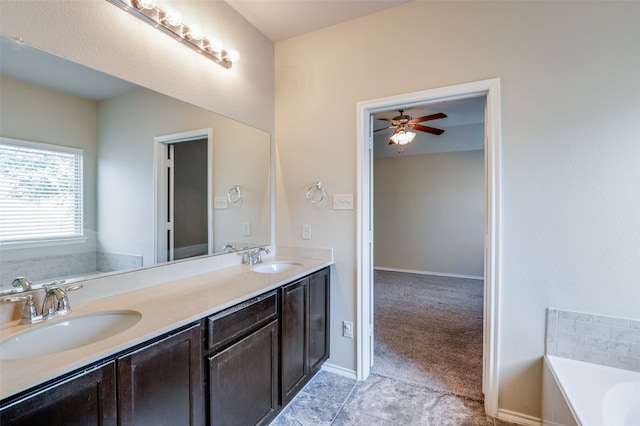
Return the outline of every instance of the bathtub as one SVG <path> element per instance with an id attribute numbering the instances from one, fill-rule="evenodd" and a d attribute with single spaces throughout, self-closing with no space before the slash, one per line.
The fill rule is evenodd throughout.
<path id="1" fill-rule="evenodd" d="M 609 367 L 547 355 L 544 359 L 543 382 L 543 426 L 640 426 L 640 372 Z"/>

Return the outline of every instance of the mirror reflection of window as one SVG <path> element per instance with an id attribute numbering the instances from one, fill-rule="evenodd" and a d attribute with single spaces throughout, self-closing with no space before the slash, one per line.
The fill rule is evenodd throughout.
<path id="1" fill-rule="evenodd" d="M 82 191 L 83 167 L 83 151 L 80 149 L 2 137 L 0 141 L 0 216 L 0 244 L 28 244 L 32 246 L 38 246 L 51 241 L 79 238 L 83 237 L 83 195 Z"/>

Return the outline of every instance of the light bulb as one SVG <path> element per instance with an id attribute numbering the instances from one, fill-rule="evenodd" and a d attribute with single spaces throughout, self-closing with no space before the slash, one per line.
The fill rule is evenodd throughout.
<path id="1" fill-rule="evenodd" d="M 226 59 L 230 61 L 230 62 L 234 62 L 238 60 L 240 56 L 239 52 L 235 49 L 230 49 L 226 51 L 226 56 L 225 54 Z"/>
<path id="2" fill-rule="evenodd" d="M 204 34 L 202 28 L 199 24 L 194 24 L 189 27 L 189 31 L 188 36 L 191 39 L 198 41 L 202 40 L 204 38 Z"/>
<path id="3" fill-rule="evenodd" d="M 402 129 L 392 135 L 390 139 L 392 143 L 401 145 L 405 145 L 410 143 L 414 140 L 416 136 L 415 132 L 406 131 Z"/>
<path id="4" fill-rule="evenodd" d="M 223 47 L 223 45 L 220 39 L 215 39 L 215 38 L 210 40 L 209 47 L 210 50 L 216 52 L 221 52 Z"/>
<path id="5" fill-rule="evenodd" d="M 182 16 L 180 12 L 178 10 L 174 9 L 170 9 L 166 12 L 165 19 L 166 23 L 172 26 L 177 26 L 181 25 L 182 21 Z"/>
<path id="6" fill-rule="evenodd" d="M 156 6 L 156 1 L 154 0 L 137 0 L 137 4 L 140 8 L 148 10 L 154 9 Z"/>

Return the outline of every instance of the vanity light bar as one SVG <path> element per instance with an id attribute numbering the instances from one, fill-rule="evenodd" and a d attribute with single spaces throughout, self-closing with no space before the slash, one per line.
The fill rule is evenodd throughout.
<path id="1" fill-rule="evenodd" d="M 182 23 L 182 18 L 179 12 L 174 9 L 164 10 L 156 6 L 155 0 L 106 0 L 111 3 L 132 14 L 201 54 L 212 60 L 216 63 L 228 69 L 232 67 L 233 61 L 239 60 L 239 54 L 237 50 L 233 49 L 223 49 L 222 44 L 214 40 L 210 40 L 205 37 L 199 25 L 195 24 L 188 26 Z"/>

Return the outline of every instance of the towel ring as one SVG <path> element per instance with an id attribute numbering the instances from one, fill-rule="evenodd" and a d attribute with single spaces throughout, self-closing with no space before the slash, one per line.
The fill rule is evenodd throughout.
<path id="1" fill-rule="evenodd" d="M 320 181 L 318 181 L 308 188 L 306 195 L 308 199 L 312 204 L 316 204 L 321 202 L 326 198 L 327 194 Z"/>
<path id="2" fill-rule="evenodd" d="M 238 185 L 234 185 L 228 192 L 227 197 L 228 200 L 231 204 L 236 205 L 242 200 L 242 196 L 241 191 Z"/>

